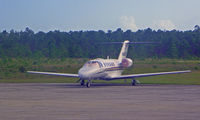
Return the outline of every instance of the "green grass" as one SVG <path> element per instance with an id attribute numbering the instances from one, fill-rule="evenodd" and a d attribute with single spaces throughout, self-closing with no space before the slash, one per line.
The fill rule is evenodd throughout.
<path id="1" fill-rule="evenodd" d="M 195 85 L 200 85 L 200 71 L 192 71 L 194 72 L 183 74 L 176 74 L 170 75 L 156 76 L 152 77 L 138 78 L 138 81 L 139 79 L 141 83 L 146 84 L 179 84 L 188 85 L 186 84 Z"/>
<path id="2" fill-rule="evenodd" d="M 147 59 L 143 60 L 135 60 L 135 64 L 130 68 L 126 70 L 125 70 L 123 74 L 130 74 L 145 73 L 162 72 L 166 71 L 185 70 L 189 69 L 193 71 L 191 73 L 181 74 L 166 75 L 158 76 L 147 77 L 141 78 L 136 78 L 143 84 L 181 84 L 185 85 L 187 84 L 196 85 L 200 85 L 200 61 L 198 60 L 185 60 L 163 59 L 155 59 Z M 89 59 L 67 59 L 63 60 L 59 59 L 42 59 L 37 61 L 32 60 L 28 61 L 27 62 L 28 66 L 26 69 L 30 70 L 49 71 L 68 73 L 77 73 L 78 69 Z M 32 74 L 16 72 L 17 70 L 18 69 L 13 70 L 15 72 L 12 72 L 12 69 L 11 70 L 4 72 L 3 71 L 0 75 L 0 83 L 72 83 L 76 82 L 79 78 L 71 78 L 55 76 L 41 75 Z M 103 81 L 97 80 L 93 82 L 110 83 L 117 83 L 124 84 L 124 80 L 107 81 Z M 131 80 L 127 80 L 127 83 L 130 83 Z M 12 60 L 16 62 L 18 60 Z"/>

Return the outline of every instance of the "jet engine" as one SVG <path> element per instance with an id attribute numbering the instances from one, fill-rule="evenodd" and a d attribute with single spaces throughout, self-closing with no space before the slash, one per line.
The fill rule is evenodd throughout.
<path id="1" fill-rule="evenodd" d="M 126 58 L 122 59 L 122 62 L 120 63 L 122 67 L 123 67 L 127 68 L 132 66 L 133 62 L 130 58 Z"/>

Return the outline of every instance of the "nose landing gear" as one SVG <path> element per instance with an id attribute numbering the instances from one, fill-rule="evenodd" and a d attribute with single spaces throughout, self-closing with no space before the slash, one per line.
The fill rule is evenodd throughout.
<path id="1" fill-rule="evenodd" d="M 83 80 L 81 80 L 80 84 L 81 86 L 85 85 L 85 81 Z"/>
<path id="2" fill-rule="evenodd" d="M 87 85 L 85 86 L 89 88 L 91 85 L 91 80 L 88 80 L 86 84 L 85 85 L 85 80 L 79 80 L 80 82 L 81 87 L 82 86 Z"/>
<path id="3" fill-rule="evenodd" d="M 88 88 L 91 86 L 91 81 L 89 79 L 88 82 L 87 81 L 86 85 Z"/>

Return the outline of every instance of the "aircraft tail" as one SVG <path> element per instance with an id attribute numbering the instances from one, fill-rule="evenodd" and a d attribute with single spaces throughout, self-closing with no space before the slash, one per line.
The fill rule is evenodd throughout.
<path id="1" fill-rule="evenodd" d="M 107 43 L 107 42 L 103 44 L 123 44 L 119 55 L 118 57 L 118 61 L 121 62 L 122 62 L 123 59 L 127 57 L 128 50 L 129 44 L 161 44 L 158 42 L 131 42 L 128 40 L 123 41 L 125 42 L 111 42 Z"/>
<path id="2" fill-rule="evenodd" d="M 128 40 L 125 40 L 123 43 L 120 53 L 118 59 L 121 63 L 122 59 L 126 58 L 128 50 L 129 42 Z"/>

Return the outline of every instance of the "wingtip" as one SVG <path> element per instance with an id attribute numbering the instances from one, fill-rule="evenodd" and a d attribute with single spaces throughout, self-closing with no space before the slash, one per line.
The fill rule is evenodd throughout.
<path id="1" fill-rule="evenodd" d="M 190 70 L 186 70 L 182 71 L 184 73 L 188 73 L 193 71 Z"/>

